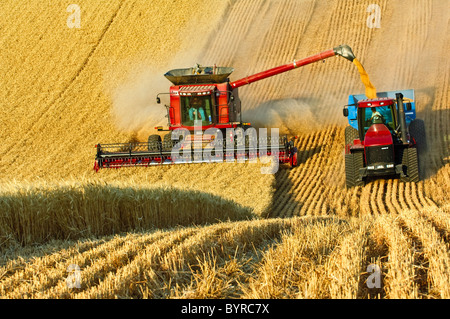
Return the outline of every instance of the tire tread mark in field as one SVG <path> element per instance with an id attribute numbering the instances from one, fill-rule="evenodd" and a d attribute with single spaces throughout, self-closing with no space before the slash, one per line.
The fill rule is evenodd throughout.
<path id="1" fill-rule="evenodd" d="M 384 287 L 383 292 L 385 297 L 393 299 L 406 298 L 417 298 L 417 288 L 415 280 L 417 268 L 415 262 L 415 251 L 411 244 L 411 239 L 405 235 L 399 223 L 397 214 L 386 214 L 378 217 L 375 222 L 371 235 L 374 245 L 378 251 L 377 255 L 381 265 L 384 281 L 383 279 Z"/>
<path id="2" fill-rule="evenodd" d="M 24 292 L 30 292 L 34 294 L 33 297 L 42 298 L 50 298 L 59 297 L 67 292 L 65 279 L 67 276 L 67 267 L 72 264 L 76 265 L 81 268 L 83 279 L 83 285 L 88 284 L 91 286 L 95 286 L 100 278 L 106 273 L 114 270 L 117 265 L 113 258 L 119 253 L 128 259 L 134 257 L 133 253 L 127 253 L 130 243 L 139 246 L 144 246 L 157 240 L 161 237 L 166 237 L 168 233 L 164 232 L 144 236 L 138 234 L 134 234 L 115 238 L 103 244 L 78 254 L 76 251 L 70 256 L 65 256 L 59 252 L 50 256 L 51 260 L 55 259 L 53 265 L 49 264 L 46 257 L 38 259 L 37 262 L 28 265 L 30 275 L 30 280 L 25 280 L 21 285 L 15 286 L 12 293 L 18 296 Z M 40 272 L 47 274 L 39 283 L 40 290 L 36 292 L 32 289 L 35 283 L 32 282 L 38 268 L 42 268 Z M 82 285 L 81 289 L 76 289 L 73 293 L 80 293 L 86 288 Z M 126 262 L 120 255 L 121 260 Z M 11 286 L 12 282 L 7 285 Z M 23 280 L 23 276 L 19 277 Z"/>
<path id="3" fill-rule="evenodd" d="M 246 283 L 248 282 L 248 278 L 254 274 L 265 252 L 271 247 L 278 242 L 281 237 L 285 232 L 289 232 L 292 226 L 291 222 L 283 220 L 271 219 L 256 223 L 250 222 L 237 223 L 229 232 L 225 233 L 216 240 L 216 244 L 207 254 L 203 254 L 203 261 L 198 259 L 199 264 L 188 264 L 189 268 L 192 272 L 193 279 L 189 285 L 185 285 L 182 289 L 182 297 L 193 298 L 237 298 L 244 297 Z M 207 269 L 211 269 L 215 271 L 215 280 L 209 288 L 207 292 L 203 292 L 205 285 L 205 281 L 211 280 L 211 278 L 206 278 L 200 263 L 207 263 Z M 216 281 L 223 281 L 227 283 L 225 288 L 220 291 L 214 292 L 214 285 L 222 285 Z M 193 252 L 200 256 L 199 252 Z M 234 263 L 236 268 L 232 267 Z"/>
<path id="4" fill-rule="evenodd" d="M 142 271 L 146 271 L 151 269 L 153 264 L 151 261 L 159 256 L 163 256 L 169 252 L 200 233 L 202 229 L 196 228 L 189 228 L 174 233 L 168 232 L 157 238 L 149 244 L 144 245 L 141 249 L 133 249 L 126 258 L 122 259 L 112 270 L 98 278 L 93 277 L 95 284 L 74 291 L 76 298 L 115 298 L 123 294 L 125 289 L 127 295 L 129 293 L 128 289 L 132 290 L 137 288 L 136 281 L 139 281 L 137 277 L 143 276 Z M 143 263 L 149 263 L 148 267 L 139 266 Z M 82 281 L 82 288 L 84 284 Z M 134 284 L 133 289 L 131 286 Z M 80 274 L 83 276 L 83 272 Z M 133 280 L 130 278 L 136 278 Z"/>
<path id="5" fill-rule="evenodd" d="M 429 296 L 428 274 L 429 262 L 426 258 L 424 254 L 424 249 L 423 244 L 419 237 L 408 226 L 404 218 L 398 220 L 399 226 L 403 232 L 407 237 L 411 239 L 413 247 L 412 248 L 414 251 L 414 263 L 416 271 L 415 276 L 413 280 L 417 287 L 419 296 L 425 297 Z M 404 214 L 405 210 L 400 213 Z"/>
<path id="6" fill-rule="evenodd" d="M 88 255 L 89 257 L 83 264 L 79 263 L 82 267 L 89 266 L 93 263 L 103 259 L 109 250 L 119 247 L 125 242 L 125 238 L 119 238 L 117 239 L 113 239 L 106 242 L 102 241 L 95 241 L 100 245 L 88 245 L 88 249 L 80 251 L 76 249 L 63 250 L 49 256 L 35 257 L 30 261 L 25 263 L 17 268 L 14 272 L 7 272 L 8 277 L 5 277 L 2 281 L 1 290 L 3 294 L 16 294 L 20 295 L 30 290 L 27 288 L 32 286 L 36 271 L 45 272 L 50 269 L 54 270 L 53 274 L 56 275 L 66 272 L 66 268 L 59 268 L 59 272 L 57 266 L 65 261 L 76 257 L 76 255 Z M 53 275 L 49 275 L 47 279 L 52 282 L 46 284 L 50 287 L 53 283 Z M 95 253 L 91 254 L 94 249 Z M 64 266 L 69 266 L 69 263 Z"/>

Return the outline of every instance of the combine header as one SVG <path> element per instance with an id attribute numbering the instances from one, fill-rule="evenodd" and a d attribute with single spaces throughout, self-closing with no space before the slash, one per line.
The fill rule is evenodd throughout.
<path id="1" fill-rule="evenodd" d="M 95 165 L 94 169 L 107 168 L 116 168 L 126 166 L 145 166 L 167 164 L 234 161 L 243 161 L 266 155 L 278 158 L 279 163 L 288 163 L 294 168 L 297 164 L 297 150 L 294 146 L 293 138 L 289 139 L 285 136 L 279 137 L 276 130 L 272 129 L 271 136 L 265 138 L 266 129 L 260 129 L 259 139 L 256 134 L 256 129 L 242 121 L 241 104 L 238 93 L 239 87 L 337 55 L 341 56 L 351 61 L 355 58 L 350 47 L 345 44 L 300 60 L 295 60 L 290 63 L 261 72 L 235 81 L 230 82 L 229 76 L 235 69 L 228 67 L 202 67 L 198 65 L 192 68 L 170 70 L 164 76 L 173 84 L 167 93 L 160 93 L 156 98 L 160 104 L 160 94 L 168 94 L 170 98 L 170 105 L 166 105 L 168 121 L 168 128 L 157 127 L 158 131 L 168 131 L 163 138 L 156 134 L 149 136 L 148 141 L 143 143 L 98 144 Z"/>

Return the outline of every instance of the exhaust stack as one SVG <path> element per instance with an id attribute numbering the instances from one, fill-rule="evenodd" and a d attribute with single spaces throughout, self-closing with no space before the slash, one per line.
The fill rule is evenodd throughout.
<path id="1" fill-rule="evenodd" d="M 396 97 L 398 108 L 399 126 L 400 124 L 401 139 L 404 144 L 408 143 L 407 139 L 407 135 L 406 124 L 404 107 L 403 102 L 403 94 L 401 93 L 395 93 Z"/>

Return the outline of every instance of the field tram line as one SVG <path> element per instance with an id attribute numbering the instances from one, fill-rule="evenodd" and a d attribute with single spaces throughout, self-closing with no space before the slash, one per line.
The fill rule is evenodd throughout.
<path id="1" fill-rule="evenodd" d="M 111 282 L 114 282 L 114 278 L 124 271 L 129 265 L 133 265 L 140 260 L 142 256 L 147 254 L 149 251 L 154 250 L 159 254 L 164 254 L 175 246 L 190 238 L 200 231 L 198 228 L 188 228 L 180 231 L 175 231 L 175 235 L 169 231 L 158 232 L 156 235 L 152 234 L 142 236 L 138 236 L 136 241 L 132 241 L 128 243 L 118 252 L 114 252 L 110 259 L 105 259 L 106 263 L 95 263 L 91 269 L 85 269 L 81 274 L 82 278 L 82 284 L 80 289 L 74 289 L 67 292 L 63 284 L 57 297 L 64 298 L 103 298 L 103 294 L 105 283 L 107 287 L 111 286 Z M 110 298 L 116 296 L 108 296 Z"/>
<path id="2" fill-rule="evenodd" d="M 69 89 L 80 75 L 85 69 L 91 60 L 92 56 L 96 53 L 98 47 L 102 41 L 119 13 L 125 2 L 125 0 L 122 0 L 117 9 L 113 14 L 111 18 L 107 23 L 95 45 L 93 47 L 80 67 L 76 72 L 72 78 L 56 97 L 50 102 L 48 106 L 31 125 L 26 131 L 27 132 L 24 137 L 23 142 L 24 143 L 34 134 L 35 130 L 35 126 L 39 124 L 41 119 L 49 112 L 53 111 L 53 107 L 63 96 Z M 10 148 L 6 150 L 5 155 L 6 155 L 16 148 Z"/>
<path id="3" fill-rule="evenodd" d="M 170 297 L 183 298 L 239 298 L 245 296 L 245 287 L 268 248 L 275 246 L 284 233 L 289 232 L 292 226 L 292 222 L 284 220 L 275 219 L 271 220 L 264 220 L 260 222 L 245 222 L 237 224 L 231 229 L 218 238 L 216 244 L 208 250 L 202 248 L 200 254 L 196 252 L 197 258 L 194 264 L 189 263 L 187 266 L 190 272 L 190 284 L 185 280 L 184 285 L 176 291 L 171 291 Z"/>
<path id="4" fill-rule="evenodd" d="M 74 289 L 73 292 L 77 293 L 85 289 L 84 284 L 88 283 L 95 284 L 85 275 L 93 273 L 95 275 L 97 271 L 104 272 L 112 271 L 118 266 L 110 261 L 117 255 L 118 250 L 121 257 L 133 258 L 133 254 L 128 254 L 129 247 L 128 246 L 131 242 L 136 243 L 135 238 L 141 247 L 156 240 L 160 237 L 164 237 L 169 234 L 164 233 L 151 234 L 147 236 L 143 236 L 139 234 L 133 234 L 116 238 L 96 248 L 91 249 L 80 254 L 75 254 L 66 258 L 60 258 L 59 253 L 53 255 L 60 260 L 52 268 L 48 267 L 42 269 L 41 274 L 45 274 L 44 282 L 40 281 L 36 284 L 34 276 L 17 287 L 9 294 L 14 294 L 14 298 L 23 298 L 23 295 L 29 295 L 33 298 L 56 298 L 60 297 L 67 298 L 68 289 L 66 279 L 68 276 L 67 268 L 71 265 L 76 265 L 80 267 L 82 282 L 81 288 Z M 97 280 L 102 276 L 96 276 Z M 107 264 L 106 268 L 103 266 Z M 37 272 L 35 271 L 32 276 Z"/>
<path id="5" fill-rule="evenodd" d="M 66 243 L 72 247 L 68 248 L 63 248 L 56 254 L 54 254 L 55 248 L 53 244 L 41 246 L 38 252 L 34 250 L 26 253 L 25 249 L 19 249 L 14 252 L 14 256 L 4 258 L 10 259 L 0 267 L 0 284 L 4 278 L 11 277 L 18 272 L 23 270 L 34 261 L 38 258 L 53 258 L 49 256 L 54 256 L 56 263 L 56 258 L 62 258 L 61 254 L 70 256 L 76 253 L 80 254 L 93 249 L 110 241 L 111 240 L 105 237 L 99 240 L 93 240 L 89 239 L 78 242 L 72 246 L 72 242 Z M 24 254 L 27 257 L 23 257 Z"/>
<path id="6" fill-rule="evenodd" d="M 72 296 L 74 298 L 96 298 L 141 298 L 146 292 L 148 298 L 163 298 L 167 297 L 163 293 L 165 284 L 170 285 L 179 278 L 186 275 L 184 270 L 180 269 L 176 263 L 170 261 L 170 255 L 179 250 L 184 252 L 188 252 L 191 245 L 198 245 L 206 240 L 214 242 L 213 238 L 217 238 L 220 234 L 229 230 L 231 226 L 227 224 L 219 224 L 204 228 L 198 227 L 181 230 L 159 240 L 150 245 L 148 245 L 135 256 L 135 258 L 125 264 L 115 272 L 110 272 L 95 286 L 89 287 L 84 291 Z"/>
<path id="7" fill-rule="evenodd" d="M 105 239 L 97 240 L 86 244 L 76 245 L 72 248 L 63 250 L 56 253 L 47 254 L 38 257 L 34 256 L 26 260 L 19 256 L 19 262 L 13 261 L 2 270 L 3 275 L 0 279 L 0 293 L 2 294 L 22 292 L 26 293 L 28 287 L 33 284 L 36 273 L 40 272 L 45 273 L 50 269 L 58 269 L 57 273 L 64 273 L 70 264 L 69 260 L 72 260 L 78 256 L 89 255 L 93 253 L 87 261 L 89 266 L 95 260 L 95 262 L 102 258 L 101 256 L 107 254 L 110 250 L 120 246 L 125 242 L 125 238 L 120 237 L 105 241 Z M 7 292 L 9 287 L 13 287 L 11 291 Z M 8 267 L 13 267 L 11 272 Z M 18 298 L 21 298 L 19 293 Z"/>
<path id="8" fill-rule="evenodd" d="M 428 221 L 427 217 L 417 211 L 411 210 L 405 210 L 400 213 L 399 225 L 403 232 L 411 239 L 415 253 L 415 266 L 417 269 L 417 277 L 416 281 L 419 288 L 419 295 L 425 298 L 450 298 L 450 290 L 448 286 L 450 279 L 448 272 L 450 265 L 450 257 L 448 253 L 449 246 L 440 232 L 435 227 L 432 221 Z M 440 280 L 443 274 L 447 274 L 444 280 Z"/>

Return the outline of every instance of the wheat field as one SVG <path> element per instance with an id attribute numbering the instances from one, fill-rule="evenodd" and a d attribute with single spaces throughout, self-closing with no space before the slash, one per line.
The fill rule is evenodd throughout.
<path id="1" fill-rule="evenodd" d="M 380 0 L 381 28 L 369 28 L 367 7 L 374 1 L 302 0 L 176 0 L 48 1 L 4 1 L 0 4 L 0 85 L 0 138 L 0 298 L 16 299 L 37 298 L 245 298 L 408 299 L 449 298 L 450 236 L 450 184 L 449 31 L 450 6 L 448 0 L 412 0 L 406 5 L 400 0 Z M 244 121 L 279 129 L 284 133 L 297 136 L 298 168 L 280 168 L 276 174 L 261 174 L 262 163 L 197 164 L 93 171 L 96 144 L 145 140 L 155 126 L 166 124 L 164 107 L 155 103 L 157 93 L 167 92 L 170 84 L 162 75 L 169 70 L 200 64 L 234 67 L 233 80 L 341 45 L 348 44 L 366 69 L 377 91 L 415 89 L 417 116 L 425 121 L 426 144 L 420 156 L 420 183 L 403 183 L 396 179 L 374 179 L 362 187 L 346 190 L 343 155 L 346 120 L 341 113 L 349 95 L 365 92 L 356 66 L 341 58 L 329 59 L 240 88 Z M 74 2 L 80 9 L 80 28 L 69 28 L 67 7 Z M 67 281 L 76 265 L 81 286 L 70 288 Z M 379 269 L 381 284 L 371 288 L 373 269 Z"/>

